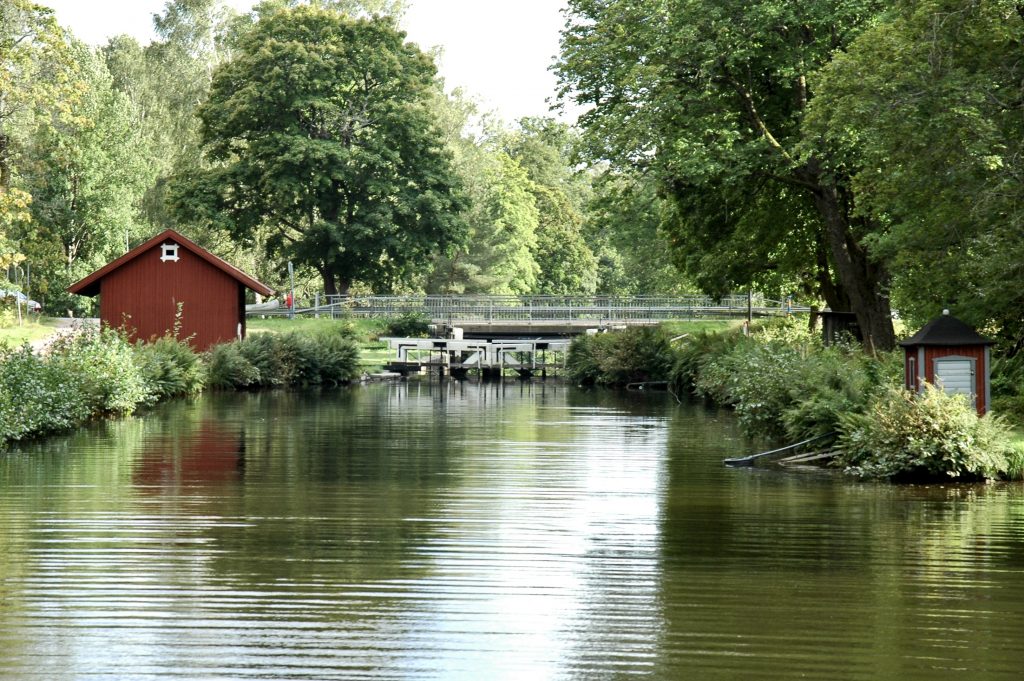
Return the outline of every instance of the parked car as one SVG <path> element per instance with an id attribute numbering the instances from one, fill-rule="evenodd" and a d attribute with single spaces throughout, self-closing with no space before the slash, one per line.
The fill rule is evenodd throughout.
<path id="1" fill-rule="evenodd" d="M 17 301 L 26 306 L 29 311 L 37 313 L 41 311 L 41 304 L 34 300 L 28 299 L 26 295 L 22 292 L 0 289 L 0 297 L 9 298 L 13 298 Z"/>

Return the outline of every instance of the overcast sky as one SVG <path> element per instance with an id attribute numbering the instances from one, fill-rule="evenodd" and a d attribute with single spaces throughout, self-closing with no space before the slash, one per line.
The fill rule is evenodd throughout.
<path id="1" fill-rule="evenodd" d="M 547 100 L 554 97 L 556 80 L 549 69 L 558 50 L 559 32 L 564 22 L 561 12 L 566 0 L 411 0 L 403 25 L 410 39 L 425 49 L 440 45 L 444 51 L 439 67 L 449 89 L 460 85 L 477 99 L 483 110 L 494 110 L 509 123 L 523 116 L 550 115 Z M 79 39 L 94 45 L 104 44 L 110 36 L 126 33 L 145 43 L 153 37 L 151 17 L 165 6 L 165 0 L 36 0 L 53 8 L 60 23 L 70 28 Z M 244 11 L 255 3 L 251 0 L 227 0 L 229 5 Z"/>

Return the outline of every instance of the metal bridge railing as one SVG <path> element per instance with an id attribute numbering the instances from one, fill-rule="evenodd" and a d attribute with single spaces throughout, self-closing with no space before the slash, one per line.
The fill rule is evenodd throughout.
<path id="1" fill-rule="evenodd" d="M 363 317 L 395 317 L 410 313 L 426 314 L 435 322 L 471 322 L 484 323 L 513 321 L 552 322 L 592 321 L 605 323 L 713 318 L 743 318 L 749 313 L 757 317 L 783 315 L 807 310 L 788 305 L 787 301 L 771 300 L 755 293 L 748 301 L 748 295 L 734 295 L 716 299 L 706 296 L 522 296 L 500 295 L 382 295 L 360 296 L 315 296 L 313 306 L 296 307 L 295 313 Z M 250 314 L 288 315 L 287 307 L 271 311 L 255 311 Z"/>

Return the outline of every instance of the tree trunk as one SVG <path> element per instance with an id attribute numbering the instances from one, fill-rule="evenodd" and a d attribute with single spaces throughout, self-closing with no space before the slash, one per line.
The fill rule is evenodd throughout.
<path id="1" fill-rule="evenodd" d="M 895 348 L 895 335 L 893 330 L 890 303 L 887 291 L 888 274 L 882 265 L 872 262 L 865 251 L 853 237 L 848 210 L 836 187 L 826 182 L 817 174 L 818 190 L 814 192 L 814 200 L 825 226 L 825 240 L 830 250 L 839 281 L 849 298 L 850 310 L 855 314 L 863 336 L 864 345 L 869 352 L 887 351 Z"/>
<path id="2" fill-rule="evenodd" d="M 850 310 L 850 300 L 841 284 L 834 281 L 828 257 L 828 250 L 825 240 L 824 234 L 819 234 L 816 249 L 816 257 L 817 261 L 816 276 L 818 291 L 824 299 L 828 308 L 833 311 L 840 311 L 845 312 Z"/>
<path id="3" fill-rule="evenodd" d="M 338 273 L 334 269 L 329 266 L 324 266 L 319 270 L 323 279 L 325 292 L 328 295 L 349 295 L 352 283 L 352 278 Z"/>
<path id="4" fill-rule="evenodd" d="M 320 271 L 323 281 L 325 294 L 329 296 L 336 295 L 339 293 L 338 292 L 333 272 L 326 268 L 322 268 Z"/>
<path id="5" fill-rule="evenodd" d="M 10 185 L 11 174 L 10 163 L 10 138 L 6 133 L 0 132 L 0 190 L 6 190 Z"/>

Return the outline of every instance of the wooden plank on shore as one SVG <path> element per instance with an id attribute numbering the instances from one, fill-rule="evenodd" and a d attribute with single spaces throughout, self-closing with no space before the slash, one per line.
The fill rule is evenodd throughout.
<path id="1" fill-rule="evenodd" d="M 825 452 L 815 452 L 797 455 L 781 459 L 777 462 L 782 465 L 790 465 L 803 464 L 822 461 L 833 458 L 839 453 L 836 451 L 829 451 Z"/>

